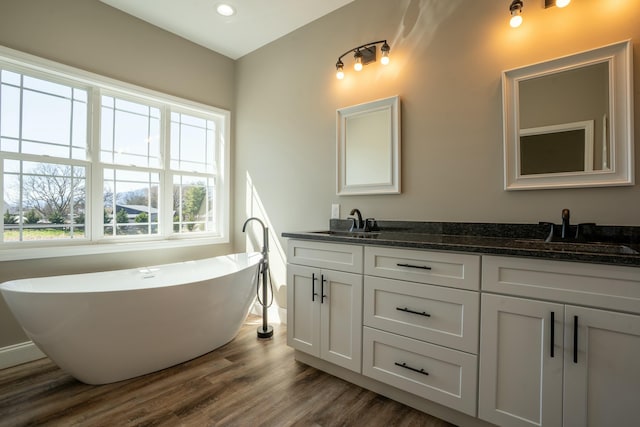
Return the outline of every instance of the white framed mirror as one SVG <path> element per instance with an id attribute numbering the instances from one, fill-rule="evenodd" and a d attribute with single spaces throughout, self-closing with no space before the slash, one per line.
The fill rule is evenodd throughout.
<path id="1" fill-rule="evenodd" d="M 556 59 L 503 72 L 504 188 L 510 190 L 634 185 L 634 159 L 632 65 L 632 45 L 629 40 Z"/>
<path id="2" fill-rule="evenodd" d="M 337 195 L 400 194 L 400 101 L 399 96 L 391 97 L 357 105 L 338 109 L 336 121 L 337 137 Z"/>

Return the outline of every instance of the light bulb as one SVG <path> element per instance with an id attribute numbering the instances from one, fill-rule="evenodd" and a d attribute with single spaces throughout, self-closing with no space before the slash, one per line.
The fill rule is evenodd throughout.
<path id="1" fill-rule="evenodd" d="M 361 71 L 363 67 L 362 60 L 362 53 L 358 50 L 357 50 L 354 55 L 354 59 L 355 61 L 354 66 L 354 70 L 357 71 Z"/>
<path id="2" fill-rule="evenodd" d="M 569 5 L 571 0 L 556 0 L 555 5 L 559 8 L 563 8 Z"/>
<path id="3" fill-rule="evenodd" d="M 513 0 L 509 7 L 510 14 L 511 16 L 510 21 L 510 25 L 513 29 L 519 27 L 522 23 L 523 19 L 521 15 L 523 6 L 522 0 Z"/>
<path id="4" fill-rule="evenodd" d="M 385 65 L 389 64 L 390 60 L 389 59 L 389 53 L 390 49 L 389 45 L 385 41 L 381 49 L 382 54 L 381 61 L 382 64 Z"/>
<path id="5" fill-rule="evenodd" d="M 523 19 L 521 15 L 520 14 L 516 14 L 512 16 L 510 20 L 510 25 L 512 28 L 516 28 L 520 26 L 522 23 Z"/>
<path id="6" fill-rule="evenodd" d="M 344 65 L 341 60 L 337 60 L 339 61 L 336 64 L 336 77 L 341 80 L 344 78 L 344 74 L 343 67 Z"/>

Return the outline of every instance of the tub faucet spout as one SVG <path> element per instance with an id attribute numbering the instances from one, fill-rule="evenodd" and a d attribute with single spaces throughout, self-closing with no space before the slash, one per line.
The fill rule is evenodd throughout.
<path id="1" fill-rule="evenodd" d="M 261 226 L 263 231 L 263 243 L 262 252 L 261 252 L 265 261 L 266 261 L 268 254 L 268 248 L 269 244 L 268 239 L 268 228 L 264 225 L 263 221 L 256 217 L 251 217 L 246 220 L 243 226 L 242 231 L 243 232 L 245 232 L 248 223 L 253 220 L 257 221 Z"/>

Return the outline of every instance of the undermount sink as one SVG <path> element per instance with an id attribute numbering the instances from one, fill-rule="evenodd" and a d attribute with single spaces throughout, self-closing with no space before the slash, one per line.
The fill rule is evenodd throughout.
<path id="1" fill-rule="evenodd" d="M 311 233 L 318 234 L 330 236 L 360 238 L 369 238 L 378 236 L 381 233 L 373 231 L 360 232 L 343 231 L 327 230 L 329 231 L 316 231 Z"/>
<path id="2" fill-rule="evenodd" d="M 525 245 L 529 248 L 536 249 L 541 249 L 569 251 L 592 253 L 624 255 L 638 255 L 640 252 L 628 246 L 621 244 L 597 242 L 547 242 L 543 240 L 538 240 L 532 239 L 528 240 L 524 239 L 520 239 L 515 242 L 527 244 Z"/>

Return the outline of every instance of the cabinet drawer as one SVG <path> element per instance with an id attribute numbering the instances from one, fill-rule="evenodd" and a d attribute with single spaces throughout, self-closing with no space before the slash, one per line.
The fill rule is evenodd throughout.
<path id="1" fill-rule="evenodd" d="M 424 283 L 474 290 L 478 290 L 480 281 L 480 256 L 463 254 L 389 248 L 366 246 L 365 251 L 365 274 L 375 276 Z"/>
<path id="2" fill-rule="evenodd" d="M 379 329 L 472 353 L 478 353 L 479 296 L 478 292 L 441 287 L 368 276 L 365 276 L 364 305 L 364 324 Z"/>
<path id="3" fill-rule="evenodd" d="M 338 244 L 313 241 L 299 240 L 290 240 L 288 244 L 288 263 L 295 264 L 362 274 L 363 268 L 363 247 L 358 245 Z"/>
<path id="4" fill-rule="evenodd" d="M 369 377 L 472 416 L 476 416 L 477 356 L 366 327 L 363 327 L 363 374 Z"/>
<path id="5" fill-rule="evenodd" d="M 640 313 L 640 268 L 534 259 L 514 258 L 491 256 L 483 256 L 482 273 L 482 290 L 512 295 L 569 303 Z"/>

